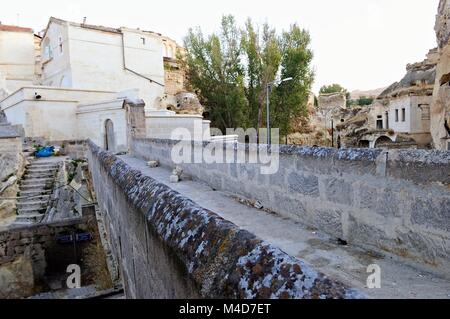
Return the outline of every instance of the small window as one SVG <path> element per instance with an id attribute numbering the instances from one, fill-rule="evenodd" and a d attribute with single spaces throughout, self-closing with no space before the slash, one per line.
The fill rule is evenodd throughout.
<path id="1" fill-rule="evenodd" d="M 53 53 L 50 42 L 49 38 L 46 38 L 44 42 L 44 48 L 43 52 L 45 60 L 49 60 L 53 57 Z"/>
<path id="2" fill-rule="evenodd" d="M 402 122 L 405 122 L 406 120 L 406 110 L 404 107 L 402 110 Z"/>
<path id="3" fill-rule="evenodd" d="M 399 122 L 399 111 L 397 108 L 395 111 L 395 122 Z"/>
<path id="4" fill-rule="evenodd" d="M 146 43 L 146 39 L 143 37 L 141 37 L 142 44 L 145 45 Z"/>
<path id="5" fill-rule="evenodd" d="M 383 121 L 382 119 L 378 119 L 377 122 L 377 128 L 378 130 L 382 130 L 383 128 Z"/>

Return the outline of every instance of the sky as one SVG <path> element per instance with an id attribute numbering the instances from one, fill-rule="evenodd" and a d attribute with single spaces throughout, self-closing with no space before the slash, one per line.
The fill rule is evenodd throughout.
<path id="1" fill-rule="evenodd" d="M 3 3 L 0 12 L 0 21 L 4 24 L 10 24 L 33 28 L 36 32 L 45 28 L 50 16 L 56 17 L 76 22 L 82 22 L 83 17 L 87 17 L 87 23 L 115 27 L 123 26 L 159 32 L 176 40 L 180 43 L 190 27 L 200 26 L 205 34 L 219 30 L 222 15 L 233 14 L 239 24 L 243 24 L 248 17 L 260 24 L 267 22 L 279 31 L 288 29 L 291 24 L 295 23 L 310 32 L 312 39 L 311 47 L 314 53 L 313 67 L 317 77 L 312 91 L 317 92 L 322 85 L 336 83 L 340 84 L 349 90 L 369 90 L 387 86 L 401 79 L 405 73 L 406 64 L 422 61 L 429 49 L 436 47 L 434 24 L 439 0 L 268 0 L 174 0 L 166 1 L 144 0 L 38 0 L 16 0 Z"/>

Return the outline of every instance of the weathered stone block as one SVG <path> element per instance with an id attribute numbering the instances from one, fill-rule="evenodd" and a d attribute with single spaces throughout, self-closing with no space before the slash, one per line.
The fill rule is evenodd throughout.
<path id="1" fill-rule="evenodd" d="M 359 220 L 350 214 L 348 222 L 348 235 L 346 239 L 351 243 L 355 243 L 360 245 L 367 246 L 377 247 L 382 250 L 387 250 L 391 251 L 393 247 L 397 245 L 394 240 L 387 235 L 383 230 L 373 225 L 369 225 L 363 221 Z"/>
<path id="2" fill-rule="evenodd" d="M 155 168 L 159 166 L 159 161 L 153 160 L 154 161 L 149 161 L 147 164 L 147 166 L 151 168 Z"/>
<path id="3" fill-rule="evenodd" d="M 378 191 L 376 188 L 364 185 L 361 185 L 358 190 L 359 192 L 360 208 L 362 209 L 375 210 L 377 206 L 378 195 Z"/>
<path id="4" fill-rule="evenodd" d="M 237 164 L 233 163 L 227 165 L 229 165 L 229 173 L 232 177 L 237 178 L 238 178 L 238 173 Z"/>
<path id="5" fill-rule="evenodd" d="M 312 221 L 314 226 L 322 230 L 328 234 L 333 236 L 337 238 L 343 238 L 342 215 L 342 211 L 337 209 L 330 208 L 329 210 L 320 209 L 316 210 L 313 214 Z"/>
<path id="6" fill-rule="evenodd" d="M 382 215 L 383 216 L 388 218 L 397 216 L 398 218 L 400 215 L 400 208 L 399 206 L 400 202 L 398 197 L 397 196 L 395 191 L 391 189 L 387 189 L 383 191 L 382 191 L 377 201 L 376 212 Z"/>
<path id="7" fill-rule="evenodd" d="M 319 197 L 319 180 L 317 176 L 311 175 L 306 175 L 293 172 L 288 177 L 288 186 L 290 191 L 300 193 L 300 194 L 315 197 Z"/>
<path id="8" fill-rule="evenodd" d="M 180 180 L 179 176 L 177 175 L 171 175 L 169 179 L 170 183 L 178 183 Z"/>
<path id="9" fill-rule="evenodd" d="M 345 205 L 349 205 L 349 206 L 353 205 L 354 198 L 353 189 L 352 185 L 344 180 L 340 179 L 333 178 L 325 179 L 325 190 L 327 199 L 333 202 Z"/>
<path id="10" fill-rule="evenodd" d="M 412 205 L 411 222 L 415 224 L 429 228 L 432 228 L 448 232 L 450 232 L 450 198 L 440 198 L 436 199 L 428 198 L 419 198 L 414 201 Z"/>
<path id="11" fill-rule="evenodd" d="M 270 185 L 275 185 L 279 187 L 284 188 L 286 185 L 286 175 L 284 170 L 282 170 L 274 174 L 268 175 L 269 179 Z"/>
<path id="12" fill-rule="evenodd" d="M 274 194 L 276 205 L 279 206 L 279 213 L 283 216 L 292 218 L 298 221 L 302 220 L 303 222 L 307 216 L 307 211 L 304 204 L 302 201 L 294 199 L 281 192 L 277 191 Z"/>

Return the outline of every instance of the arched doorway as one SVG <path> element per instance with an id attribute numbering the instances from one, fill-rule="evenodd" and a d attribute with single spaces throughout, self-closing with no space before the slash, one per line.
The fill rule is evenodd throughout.
<path id="1" fill-rule="evenodd" d="M 375 143 L 375 148 L 388 148 L 394 143 L 391 138 L 390 138 L 386 136 L 382 136 L 378 138 Z"/>
<path id="2" fill-rule="evenodd" d="M 105 121 L 105 149 L 110 151 L 114 151 L 116 149 L 115 148 L 114 127 L 113 122 L 109 119 Z"/>

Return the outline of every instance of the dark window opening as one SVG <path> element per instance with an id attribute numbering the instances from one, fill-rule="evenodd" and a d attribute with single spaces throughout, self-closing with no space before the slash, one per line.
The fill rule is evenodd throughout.
<path id="1" fill-rule="evenodd" d="M 395 122 L 399 122 L 399 111 L 397 108 L 395 111 Z"/>
<path id="2" fill-rule="evenodd" d="M 402 122 L 405 122 L 406 120 L 406 110 L 404 107 L 402 110 Z"/>
<path id="3" fill-rule="evenodd" d="M 378 119 L 377 122 L 377 128 L 378 130 L 382 130 L 383 128 L 383 121 L 382 119 Z"/>

